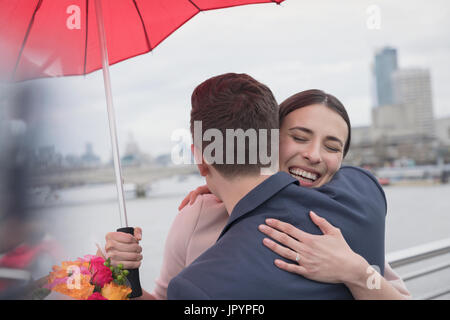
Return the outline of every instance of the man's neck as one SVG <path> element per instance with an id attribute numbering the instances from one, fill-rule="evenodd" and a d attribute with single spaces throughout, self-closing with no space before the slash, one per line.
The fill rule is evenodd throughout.
<path id="1" fill-rule="evenodd" d="M 256 175 L 254 176 L 241 176 L 234 178 L 230 180 L 226 179 L 223 179 L 220 184 L 219 196 L 226 208 L 229 214 L 231 213 L 238 202 L 253 189 L 271 176 L 269 175 Z"/>

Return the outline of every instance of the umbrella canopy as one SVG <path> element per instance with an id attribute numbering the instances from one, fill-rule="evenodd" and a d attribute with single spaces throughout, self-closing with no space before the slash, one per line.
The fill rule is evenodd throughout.
<path id="1" fill-rule="evenodd" d="M 95 0 L 0 0 L 0 80 L 17 81 L 46 77 L 88 74 L 102 67 L 101 45 L 99 39 L 95 9 Z M 191 18 L 202 11 L 248 4 L 265 3 L 273 2 L 279 4 L 284 0 L 118 0 L 110 1 L 101 0 L 109 64 L 111 65 L 121 61 L 150 51 Z"/>

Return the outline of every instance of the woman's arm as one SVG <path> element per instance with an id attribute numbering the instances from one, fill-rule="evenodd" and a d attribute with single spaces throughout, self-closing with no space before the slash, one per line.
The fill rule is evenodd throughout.
<path id="1" fill-rule="evenodd" d="M 304 232 L 287 223 L 274 219 L 266 219 L 267 225 L 260 225 L 259 230 L 283 245 L 279 245 L 266 237 L 263 241 L 264 245 L 281 256 L 296 262 L 295 264 L 287 263 L 279 259 L 275 259 L 275 264 L 281 269 L 301 275 L 312 280 L 329 283 L 343 283 L 348 287 L 355 299 L 411 299 L 410 293 L 403 294 L 373 268 L 368 263 L 363 257 L 355 253 L 348 245 L 339 229 L 333 226 L 325 219 L 318 216 L 311 211 L 310 215 L 312 220 L 322 231 L 324 235 L 315 235 Z"/>

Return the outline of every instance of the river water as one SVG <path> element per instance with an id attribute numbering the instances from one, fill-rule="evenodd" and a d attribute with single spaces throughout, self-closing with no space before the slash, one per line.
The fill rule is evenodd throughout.
<path id="1" fill-rule="evenodd" d="M 63 259 L 74 259 L 85 254 L 94 254 L 96 250 L 95 242 L 102 243 L 107 232 L 114 231 L 120 227 L 119 213 L 115 185 L 91 185 L 77 188 L 60 190 L 52 193 L 43 192 L 34 196 L 37 205 L 33 210 L 33 215 L 39 218 L 49 232 L 64 248 Z M 444 185 L 416 186 L 388 186 L 384 188 L 388 203 L 388 212 L 386 226 L 386 253 L 450 237 L 450 184 Z M 147 198 L 136 198 L 133 192 L 126 192 L 126 203 L 129 225 L 143 227 L 143 237 L 141 244 L 144 258 L 141 269 L 141 284 L 147 291 L 154 287 L 154 280 L 158 275 L 162 260 L 165 238 L 181 201 L 189 191 L 204 183 L 199 175 L 191 175 L 182 179 L 177 177 L 156 182 L 147 193 Z"/>

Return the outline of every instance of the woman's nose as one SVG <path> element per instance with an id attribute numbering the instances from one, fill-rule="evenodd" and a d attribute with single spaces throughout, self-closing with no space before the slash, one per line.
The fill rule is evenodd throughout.
<path id="1" fill-rule="evenodd" d="M 303 157 L 310 161 L 311 163 L 316 164 L 322 162 L 320 150 L 320 145 L 316 143 L 310 143 L 306 148 L 303 153 Z"/>

